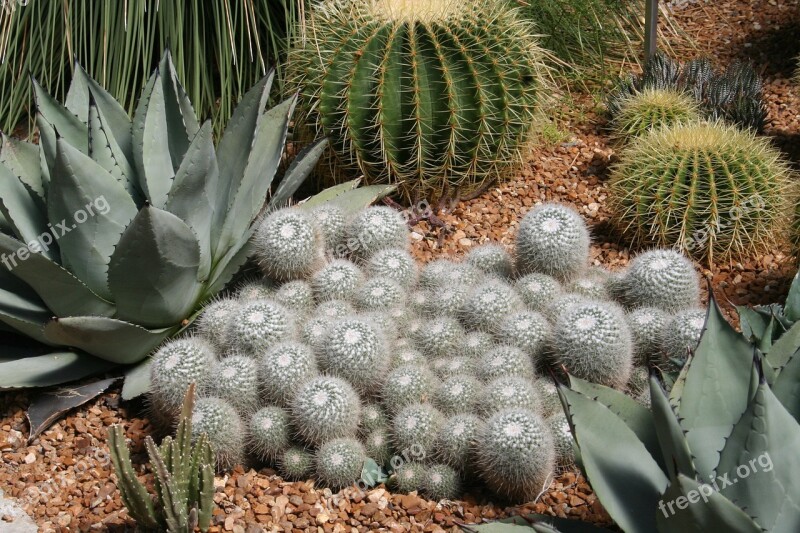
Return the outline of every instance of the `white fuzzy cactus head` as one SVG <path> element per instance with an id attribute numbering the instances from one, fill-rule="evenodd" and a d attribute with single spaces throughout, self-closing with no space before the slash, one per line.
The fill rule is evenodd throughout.
<path id="1" fill-rule="evenodd" d="M 167 422 L 180 412 L 184 396 L 190 384 L 195 383 L 198 388 L 203 388 L 210 377 L 210 369 L 217 357 L 214 349 L 211 344 L 199 337 L 188 337 L 169 341 L 156 351 L 152 358 L 150 373 L 151 384 L 149 395 L 149 399 L 155 413 L 164 414 Z"/>
<path id="2" fill-rule="evenodd" d="M 636 363 L 646 365 L 653 357 L 655 361 L 659 359 L 659 352 L 661 347 L 664 328 L 670 318 L 667 312 L 655 307 L 639 307 L 627 313 L 627 320 L 633 337 L 635 358 Z"/>
<path id="3" fill-rule="evenodd" d="M 422 486 L 422 492 L 429 498 L 435 501 L 456 499 L 460 494 L 461 490 L 461 481 L 459 473 L 451 466 L 444 464 L 436 464 L 427 467 L 424 474 Z"/>
<path id="4" fill-rule="evenodd" d="M 406 249 L 409 245 L 409 228 L 401 213 L 389 207 L 383 206 L 371 206 L 357 213 L 349 223 L 346 230 L 347 240 L 347 245 L 353 257 L 368 258 L 378 251 L 383 249 L 396 248 Z"/>
<path id="5" fill-rule="evenodd" d="M 395 368 L 388 374 L 381 389 L 381 402 L 389 413 L 395 413 L 410 404 L 421 403 L 429 399 L 434 383 L 433 375 L 423 366 L 408 364 Z"/>
<path id="6" fill-rule="evenodd" d="M 254 250 L 261 269 L 268 277 L 279 280 L 299 279 L 309 274 L 322 261 L 324 246 L 323 239 L 312 218 L 303 210 L 292 208 L 285 208 L 273 212 L 262 220 L 254 236 Z"/>
<path id="7" fill-rule="evenodd" d="M 494 346 L 494 338 L 490 333 L 483 331 L 470 331 L 465 336 L 458 353 L 460 353 L 469 358 L 475 359 L 481 357 Z"/>
<path id="8" fill-rule="evenodd" d="M 443 415 L 432 405 L 425 403 L 416 403 L 405 406 L 395 416 L 391 427 L 395 449 L 400 450 L 410 450 L 415 455 L 429 458 L 434 450 L 433 445 L 437 434 L 444 420 Z"/>
<path id="9" fill-rule="evenodd" d="M 293 446 L 279 453 L 277 460 L 277 465 L 279 473 L 288 480 L 303 481 L 309 478 L 312 474 L 314 470 L 314 456 L 312 452 L 307 449 L 297 446 Z"/>
<path id="10" fill-rule="evenodd" d="M 468 296 L 462 308 L 462 317 L 464 322 L 469 328 L 488 331 L 492 331 L 503 317 L 511 313 L 524 310 L 524 303 L 512 286 L 502 281 L 495 279 L 489 279 L 473 287 Z"/>
<path id="11" fill-rule="evenodd" d="M 517 279 L 514 285 L 517 291 L 529 309 L 536 311 L 543 311 L 549 303 L 562 293 L 562 288 L 560 283 L 553 277 L 546 274 L 536 273 L 530 273 Z"/>
<path id="12" fill-rule="evenodd" d="M 527 213 L 519 225 L 516 241 L 516 268 L 518 273 L 523 275 L 533 272 L 547 274 L 561 280 L 567 280 L 575 277 L 587 266 L 589 257 L 590 237 L 585 222 L 573 208 L 554 203 L 546 203 L 536 207 Z"/>
<path id="13" fill-rule="evenodd" d="M 509 315 L 497 323 L 493 332 L 497 341 L 520 348 L 531 357 L 534 362 L 538 361 L 542 355 L 551 334 L 551 327 L 546 318 L 541 313 L 530 311 L 519 311 Z"/>
<path id="14" fill-rule="evenodd" d="M 333 377 L 321 376 L 309 380 L 296 391 L 290 403 L 290 409 L 293 424 L 299 436 L 310 445 L 316 445 L 328 439 L 355 435 L 361 415 L 360 399 L 353 389 L 345 380 Z"/>
<path id="15" fill-rule="evenodd" d="M 221 398 L 233 405 L 242 416 L 246 417 L 256 410 L 259 402 L 259 385 L 257 360 L 250 357 L 238 355 L 231 355 L 214 363 L 210 371 L 210 378 L 200 390 L 203 395 Z"/>
<path id="16" fill-rule="evenodd" d="M 478 416 L 468 413 L 461 413 L 449 417 L 443 422 L 437 435 L 434 447 L 435 451 L 435 459 L 461 470 L 468 470 L 473 457 L 473 446 L 482 425 L 482 421 Z"/>
<path id="17" fill-rule="evenodd" d="M 430 320 L 414 334 L 414 340 L 416 345 L 423 353 L 429 357 L 434 358 L 453 354 L 463 342 L 466 333 L 464 329 L 457 319 L 445 316 Z"/>
<path id="18" fill-rule="evenodd" d="M 404 287 L 408 287 L 412 285 L 416 282 L 418 271 L 416 262 L 409 252 L 404 248 L 387 248 L 375 252 L 367 261 L 365 267 L 367 274 L 372 277 L 388 279 L 394 281 Z"/>
<path id="19" fill-rule="evenodd" d="M 455 374 L 443 378 L 435 387 L 433 392 L 432 403 L 446 416 L 462 413 L 470 413 L 476 411 L 480 401 L 483 388 L 482 384 L 474 377 L 468 374 Z"/>
<path id="20" fill-rule="evenodd" d="M 622 280 L 625 303 L 630 306 L 638 306 L 657 307 L 669 312 L 673 312 L 697 306 L 699 302 L 699 289 L 698 276 L 691 261 L 681 254 L 672 250 L 658 249 L 639 254 L 631 262 Z"/>
<path id="21" fill-rule="evenodd" d="M 311 211 L 311 217 L 314 221 L 322 234 L 324 242 L 328 250 L 334 251 L 343 238 L 346 224 L 346 218 L 343 210 L 338 205 L 330 202 L 319 205 Z"/>
<path id="22" fill-rule="evenodd" d="M 565 468 L 572 466 L 575 460 L 573 443 L 573 439 L 569 423 L 563 412 L 558 412 L 547 418 L 546 422 L 549 427 L 552 434 L 556 457 L 556 462 L 560 467 Z"/>
<path id="23" fill-rule="evenodd" d="M 485 354 L 482 359 L 478 362 L 477 375 L 486 382 L 490 381 L 501 376 L 516 376 L 526 378 L 533 378 L 535 375 L 535 369 L 530 357 L 523 351 L 515 346 L 505 345 L 497 345 Z"/>
<path id="24" fill-rule="evenodd" d="M 276 284 L 270 280 L 262 279 L 251 279 L 240 284 L 236 290 L 236 297 L 240 303 L 245 303 L 256 300 L 269 299 L 274 295 L 276 288 Z"/>
<path id="25" fill-rule="evenodd" d="M 226 336 L 226 344 L 230 350 L 252 357 L 258 357 L 266 350 L 279 342 L 292 338 L 295 333 L 295 321 L 293 313 L 287 308 L 273 300 L 255 300 L 241 305 L 231 316 L 228 324 Z"/>
<path id="26" fill-rule="evenodd" d="M 693 353 L 699 342 L 706 320 L 707 310 L 700 308 L 694 308 L 678 312 L 669 319 L 662 332 L 662 339 L 663 363 L 680 366 L 687 358 L 689 353 Z"/>
<path id="27" fill-rule="evenodd" d="M 277 289 L 273 298 L 288 308 L 298 313 L 303 314 L 307 313 L 314 307 L 314 303 L 313 291 L 310 284 L 304 280 L 293 280 L 283 284 Z"/>
<path id="28" fill-rule="evenodd" d="M 311 278 L 311 284 L 315 297 L 318 302 L 334 299 L 350 300 L 354 294 L 356 289 L 364 279 L 364 274 L 356 264 L 348 260 L 342 259 L 335 259 L 316 271 Z"/>
<path id="29" fill-rule="evenodd" d="M 294 341 L 284 341 L 273 346 L 263 354 L 259 361 L 259 377 L 262 397 L 278 405 L 287 406 L 290 399 L 295 391 L 304 383 L 316 374 L 316 360 L 313 350 L 309 345 Z"/>
<path id="30" fill-rule="evenodd" d="M 363 467 L 367 457 L 363 446 L 358 440 L 351 438 L 337 438 L 325 443 L 317 450 L 315 458 L 317 476 L 323 484 L 335 490 L 354 484 L 361 476 Z"/>
<path id="31" fill-rule="evenodd" d="M 278 457 L 280 453 L 288 449 L 291 442 L 291 430 L 288 411 L 276 406 L 267 406 L 256 411 L 250 418 L 248 428 L 248 447 L 252 453 L 262 461 L 271 461 Z"/>
<path id="32" fill-rule="evenodd" d="M 472 248 L 465 257 L 464 261 L 468 264 L 475 266 L 487 274 L 498 277 L 502 279 L 507 279 L 511 277 L 513 269 L 513 260 L 510 253 L 501 244 L 495 243 L 489 243 Z"/>
<path id="33" fill-rule="evenodd" d="M 484 386 L 483 393 L 480 404 L 482 414 L 489 416 L 504 409 L 515 408 L 521 408 L 540 413 L 542 401 L 535 385 L 530 379 L 512 375 L 496 377 Z"/>
<path id="34" fill-rule="evenodd" d="M 225 334 L 229 318 L 239 306 L 239 301 L 233 298 L 218 298 L 211 301 L 205 305 L 201 314 L 194 323 L 194 325 L 200 335 L 218 349 L 223 348 L 225 341 Z"/>
<path id="35" fill-rule="evenodd" d="M 191 419 L 192 427 L 192 439 L 196 440 L 200 435 L 205 434 L 215 454 L 217 467 L 222 470 L 229 469 L 243 461 L 245 448 L 245 425 L 234 407 L 226 401 L 218 398 L 207 397 L 197 399 Z"/>
<path id="36" fill-rule="evenodd" d="M 381 329 L 372 322 L 361 318 L 345 318 L 334 322 L 329 329 L 327 337 L 319 353 L 319 362 L 324 371 L 347 380 L 359 391 L 367 392 L 382 380 L 390 362 L 386 348 L 387 344 Z"/>
<path id="37" fill-rule="evenodd" d="M 359 310 L 366 311 L 389 310 L 388 309 L 404 305 L 406 294 L 402 286 L 388 278 L 370 278 L 361 283 L 355 290 L 353 296 L 353 301 L 355 305 Z"/>

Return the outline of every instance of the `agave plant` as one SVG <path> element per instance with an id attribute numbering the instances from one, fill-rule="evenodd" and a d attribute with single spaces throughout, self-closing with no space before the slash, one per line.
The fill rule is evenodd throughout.
<path id="1" fill-rule="evenodd" d="M 168 51 L 145 86 L 132 121 L 118 102 L 78 66 L 64 106 L 55 101 L 35 82 L 39 146 L 2 136 L 0 163 L 0 322 L 4 332 L 0 365 L 0 388 L 50 385 L 75 379 L 116 365 L 138 363 L 166 338 L 191 324 L 203 303 L 221 290 L 248 258 L 255 221 L 271 193 L 268 209 L 284 205 L 308 174 L 326 145 L 321 139 L 299 153 L 274 191 L 271 186 L 282 157 L 295 97 L 266 110 L 273 73 L 268 74 L 242 98 L 215 149 L 210 122 L 200 124 L 179 80 Z"/>
<path id="2" fill-rule="evenodd" d="M 715 302 L 711 302 L 702 339 L 668 394 L 655 373 L 650 376 L 651 408 L 646 408 L 617 391 L 570 377 L 570 387 L 560 386 L 559 392 L 572 429 L 581 466 L 601 502 L 620 527 L 627 532 L 791 532 L 800 531 L 800 458 L 796 452 L 800 444 L 800 387 L 800 343 L 784 335 L 765 356 L 726 322 Z"/>
<path id="3" fill-rule="evenodd" d="M 798 271 L 791 284 L 786 300 L 783 305 L 777 303 L 752 307 L 740 306 L 736 307 L 739 317 L 742 334 L 758 346 L 759 350 L 763 353 L 768 353 L 773 345 L 785 334 L 800 339 L 800 286 L 800 271 Z M 796 342 L 800 345 L 800 340 L 791 341 Z"/>

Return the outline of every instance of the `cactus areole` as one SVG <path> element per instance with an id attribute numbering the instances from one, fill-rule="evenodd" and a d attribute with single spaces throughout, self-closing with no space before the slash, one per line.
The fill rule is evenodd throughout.
<path id="1" fill-rule="evenodd" d="M 531 132 L 535 107 L 546 92 L 542 52 L 536 44 L 535 31 L 508 3 L 497 0 L 325 0 L 316 6 L 303 37 L 297 44 L 289 63 L 291 85 L 300 90 L 299 109 L 311 135 L 322 131 L 330 140 L 339 166 L 363 173 L 367 182 L 398 182 L 404 195 L 437 197 L 478 190 L 497 177 L 508 164 L 516 161 Z"/>

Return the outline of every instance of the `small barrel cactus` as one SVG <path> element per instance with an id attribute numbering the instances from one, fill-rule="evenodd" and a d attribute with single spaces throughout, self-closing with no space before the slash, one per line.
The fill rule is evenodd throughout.
<path id="1" fill-rule="evenodd" d="M 631 262 L 621 282 L 624 293 L 624 302 L 631 307 L 636 306 L 656 307 L 671 312 L 698 305 L 700 296 L 698 278 L 693 265 L 685 256 L 673 250 L 655 249 L 637 255 Z"/>
<path id="2" fill-rule="evenodd" d="M 355 309 L 351 303 L 342 299 L 323 300 L 318 304 L 314 315 L 331 319 L 345 318 L 356 313 Z"/>
<path id="3" fill-rule="evenodd" d="M 286 341 L 275 345 L 265 352 L 259 362 L 259 377 L 262 397 L 281 406 L 287 406 L 290 399 L 296 390 L 305 382 L 316 374 L 316 358 L 310 346 L 294 341 Z"/>
<path id="4" fill-rule="evenodd" d="M 576 306 L 589 300 L 585 296 L 575 293 L 562 293 L 555 297 L 550 303 L 546 305 L 542 312 L 550 321 L 557 321 L 559 317 Z"/>
<path id="5" fill-rule="evenodd" d="M 420 313 L 426 316 L 433 317 L 450 316 L 455 317 L 459 316 L 467 299 L 469 293 L 467 288 L 456 285 L 449 285 L 436 288 L 426 293 L 426 298 L 422 305 L 418 305 Z"/>
<path id="6" fill-rule="evenodd" d="M 370 256 L 365 265 L 365 269 L 368 275 L 372 277 L 386 279 L 394 281 L 404 287 L 408 287 L 412 285 L 416 282 L 418 271 L 416 262 L 409 252 L 404 248 L 388 248 L 379 250 Z"/>
<path id="7" fill-rule="evenodd" d="M 226 344 L 234 351 L 252 357 L 258 357 L 266 350 L 279 342 L 290 339 L 295 334 L 295 322 L 294 317 L 290 310 L 273 300 L 256 300 L 242 304 L 231 316 L 228 325 L 226 337 Z"/>
<path id="8" fill-rule="evenodd" d="M 644 391 L 650 389 L 649 376 L 650 373 L 648 368 L 644 366 L 636 366 L 632 372 L 628 382 L 625 388 L 625 392 L 630 396 L 635 398 L 641 394 Z"/>
<path id="9" fill-rule="evenodd" d="M 451 466 L 444 464 L 436 464 L 426 467 L 423 478 L 422 489 L 423 494 L 434 501 L 455 499 L 460 495 L 461 489 L 461 482 L 459 473 Z"/>
<path id="10" fill-rule="evenodd" d="M 428 321 L 414 336 L 414 340 L 417 347 L 427 356 L 433 358 L 450 355 L 456 351 L 463 342 L 465 335 L 464 329 L 457 319 L 450 317 L 440 317 Z"/>
<path id="11" fill-rule="evenodd" d="M 357 440 L 350 438 L 338 438 L 329 441 L 320 446 L 315 455 L 316 471 L 317 476 L 322 483 L 335 490 L 343 488 L 353 484 L 361 477 L 366 455 L 363 445 Z"/>
<path id="12" fill-rule="evenodd" d="M 510 375 L 498 377 L 485 384 L 480 404 L 481 413 L 488 416 L 508 408 L 523 408 L 536 412 L 540 411 L 542 401 L 536 387 L 532 381 L 523 377 Z"/>
<path id="13" fill-rule="evenodd" d="M 390 485 L 396 491 L 402 493 L 409 493 L 415 491 L 419 491 L 422 489 L 425 472 L 425 466 L 418 462 L 403 462 L 396 467 L 390 479 Z"/>
<path id="14" fill-rule="evenodd" d="M 299 328 L 299 339 L 316 351 L 320 351 L 324 346 L 330 326 L 336 321 L 334 319 L 315 313 L 314 315 L 305 319 L 301 324 Z"/>
<path id="15" fill-rule="evenodd" d="M 370 278 L 365 281 L 354 290 L 353 297 L 353 302 L 358 309 L 365 311 L 385 310 L 403 305 L 405 301 L 405 292 L 399 284 L 389 279 L 383 278 Z"/>
<path id="16" fill-rule="evenodd" d="M 298 481 L 303 481 L 311 477 L 314 471 L 314 457 L 313 453 L 306 449 L 301 447 L 293 446 L 279 453 L 277 461 L 277 468 L 281 476 L 289 480 Z"/>
<path id="17" fill-rule="evenodd" d="M 363 406 L 359 430 L 360 434 L 367 434 L 379 429 L 388 427 L 388 420 L 385 412 L 378 404 L 372 403 L 368 403 Z"/>
<path id="18" fill-rule="evenodd" d="M 535 365 L 544 350 L 549 340 L 551 327 L 546 318 L 541 313 L 530 311 L 520 311 L 507 316 L 498 322 L 494 330 L 494 334 L 497 341 L 520 348 L 531 357 Z"/>
<path id="19" fill-rule="evenodd" d="M 301 88 L 299 121 L 330 138 L 339 163 L 364 175 L 366 183 L 399 183 L 401 195 L 409 199 L 428 197 L 432 199 L 479 190 L 499 176 L 517 159 L 532 135 L 532 125 L 538 106 L 550 89 L 542 50 L 538 47 L 535 30 L 518 10 L 502 0 L 466 0 L 456 3 L 427 0 L 415 2 L 328 0 L 319 3 L 309 17 L 307 36 L 290 56 L 289 85 Z"/>
<path id="20" fill-rule="evenodd" d="M 326 440 L 355 434 L 361 417 L 361 409 L 359 397 L 353 389 L 346 381 L 334 377 L 320 376 L 309 380 L 296 391 L 290 403 L 292 421 L 298 435 L 308 444 L 317 445 Z"/>
<path id="21" fill-rule="evenodd" d="M 434 459 L 440 461 L 460 470 L 468 470 L 472 459 L 473 447 L 482 423 L 480 418 L 474 414 L 462 413 L 448 417 L 442 424 L 437 434 L 434 449 Z"/>
<path id="22" fill-rule="evenodd" d="M 254 236 L 254 251 L 260 267 L 268 277 L 278 280 L 286 280 L 303 278 L 312 272 L 322 260 L 324 246 L 322 237 L 311 216 L 301 209 L 285 208 L 270 213 L 260 224 Z"/>
<path id="23" fill-rule="evenodd" d="M 613 134 L 617 141 L 625 142 L 631 138 L 645 134 L 650 131 L 686 122 L 695 122 L 701 120 L 701 114 L 698 106 L 694 99 L 686 93 L 675 90 L 665 89 L 647 88 L 640 92 L 635 92 L 627 96 L 620 101 L 619 112 L 613 117 L 612 124 Z"/>
<path id="24" fill-rule="evenodd" d="M 475 286 L 470 292 L 462 308 L 462 317 L 465 324 L 472 329 L 491 331 L 507 314 L 524 309 L 524 303 L 511 285 L 499 280 L 491 279 Z"/>
<path id="25" fill-rule="evenodd" d="M 681 311 L 672 316 L 665 326 L 662 333 L 662 349 L 665 363 L 680 366 L 687 358 L 690 352 L 695 350 L 700 339 L 705 323 L 707 311 L 701 308 L 695 308 Z"/>
<path id="26" fill-rule="evenodd" d="M 531 273 L 518 278 L 514 285 L 515 288 L 528 308 L 534 311 L 543 311 L 548 304 L 555 298 L 561 294 L 562 288 L 559 282 L 554 278 L 546 274 L 536 273 Z"/>
<path id="27" fill-rule="evenodd" d="M 416 403 L 408 405 L 399 411 L 394 417 L 391 430 L 395 449 L 400 453 L 406 452 L 427 458 L 431 457 L 433 451 L 435 438 L 444 421 L 443 415 L 432 405 L 425 403 Z"/>
<path id="28" fill-rule="evenodd" d="M 347 380 L 358 390 L 366 393 L 378 383 L 389 366 L 389 356 L 386 351 L 386 341 L 381 330 L 372 323 L 361 318 L 347 318 L 339 320 L 331 325 L 325 342 L 319 354 L 319 364 L 326 372 Z"/>
<path id="29" fill-rule="evenodd" d="M 482 357 L 489 350 L 494 347 L 494 338 L 490 333 L 482 331 L 472 331 L 467 333 L 458 352 L 463 354 L 466 357 L 474 359 Z"/>
<path id="30" fill-rule="evenodd" d="M 520 222 L 516 238 L 516 271 L 522 275 L 534 272 L 547 274 L 561 280 L 571 279 L 583 271 L 589 261 L 590 236 L 585 223 L 581 217 L 573 208 L 554 203 L 546 203 L 533 208 Z"/>
<path id="31" fill-rule="evenodd" d="M 291 435 L 289 416 L 285 410 L 276 406 L 268 406 L 260 409 L 251 416 L 248 428 L 248 448 L 259 460 L 268 461 L 276 459 L 279 455 L 290 447 Z"/>
<path id="32" fill-rule="evenodd" d="M 210 377 L 204 386 L 200 387 L 201 393 L 205 395 L 219 398 L 227 401 L 236 408 L 239 413 L 246 417 L 257 409 L 259 401 L 259 386 L 258 365 L 256 360 L 250 357 L 238 355 L 232 355 L 214 363 L 210 370 Z"/>
<path id="33" fill-rule="evenodd" d="M 422 352 L 414 348 L 398 348 L 396 345 L 392 355 L 392 367 L 396 368 L 397 367 L 407 365 L 413 365 L 418 367 L 422 366 L 426 366 L 426 359 Z"/>
<path id="34" fill-rule="evenodd" d="M 456 374 L 443 378 L 442 381 L 435 386 L 432 397 L 432 402 L 434 406 L 447 416 L 459 413 L 470 413 L 475 411 L 480 401 L 483 387 L 481 383 L 475 378 L 467 374 Z"/>
<path id="35" fill-rule="evenodd" d="M 476 361 L 469 357 L 463 356 L 446 356 L 433 359 L 430 363 L 431 370 L 441 379 L 454 375 L 459 374 L 473 375 L 477 366 Z"/>
<path id="36" fill-rule="evenodd" d="M 326 247 L 329 251 L 336 252 L 336 248 L 341 242 L 344 235 L 346 224 L 346 217 L 344 212 L 341 207 L 332 202 L 327 202 L 318 206 L 313 209 L 310 216 L 314 220 L 322 235 Z"/>
<path id="37" fill-rule="evenodd" d="M 212 344 L 215 348 L 220 349 L 224 347 L 226 330 L 229 318 L 239 306 L 239 301 L 233 298 L 217 298 L 206 304 L 202 312 L 194 323 L 194 326 L 201 337 L 202 337 Z"/>
<path id="38" fill-rule="evenodd" d="M 419 287 L 430 290 L 434 290 L 438 288 L 450 286 L 457 286 L 465 288 L 475 284 L 484 277 L 483 271 L 473 265 L 466 263 L 460 263 L 447 259 L 437 259 L 428 263 L 420 270 L 418 282 Z"/>
<path id="39" fill-rule="evenodd" d="M 319 301 L 332 300 L 330 299 L 350 300 L 358 287 L 364 279 L 364 274 L 356 264 L 346 259 L 334 259 L 314 273 L 311 278 L 311 284 L 315 298 Z"/>
<path id="40" fill-rule="evenodd" d="M 486 382 L 501 376 L 517 376 L 525 378 L 533 378 L 535 375 L 535 367 L 529 356 L 523 351 L 516 347 L 508 345 L 498 345 L 486 353 L 482 359 L 478 363 L 477 373 L 480 378 Z"/>
<path id="41" fill-rule="evenodd" d="M 558 412 L 546 418 L 546 423 L 550 429 L 553 439 L 555 450 L 556 461 L 559 466 L 563 468 L 569 467 L 573 465 L 575 461 L 573 443 L 573 439 L 569 423 L 563 412 Z"/>
<path id="42" fill-rule="evenodd" d="M 577 293 L 590 299 L 601 300 L 605 300 L 611 297 L 607 286 L 608 278 L 605 272 L 593 269 L 582 274 L 578 277 L 574 279 L 566 286 L 566 290 L 570 293 Z"/>
<path id="43" fill-rule="evenodd" d="M 352 257 L 367 259 L 379 250 L 400 248 L 405 250 L 409 245 L 409 230 L 406 221 L 399 211 L 386 206 L 372 206 L 358 212 L 350 221 L 346 228 L 347 245 Z"/>
<path id="44" fill-rule="evenodd" d="M 627 319 L 634 341 L 635 363 L 646 365 L 653 357 L 657 358 L 662 342 L 663 330 L 669 319 L 668 312 L 655 307 L 640 307 L 631 311 L 627 315 Z"/>
<path id="45" fill-rule="evenodd" d="M 226 401 L 218 398 L 211 397 L 197 398 L 191 420 L 192 426 L 192 440 L 198 439 L 200 435 L 205 434 L 214 452 L 217 466 L 221 470 L 230 469 L 243 461 L 245 448 L 245 425 L 234 407 Z"/>
<path id="46" fill-rule="evenodd" d="M 633 366 L 633 346 L 632 337 L 622 309 L 613 303 L 589 301 L 578 305 L 560 315 L 554 325 L 553 332 L 553 351 L 556 355 L 557 362 L 564 365 L 568 371 L 579 378 L 611 387 L 622 387 L 626 384 Z"/>
<path id="47" fill-rule="evenodd" d="M 549 428 L 543 419 L 532 411 L 524 409 L 507 409 L 499 412 L 490 417 L 480 431 L 476 440 L 477 465 L 481 476 L 489 487 L 501 495 L 516 501 L 530 501 L 546 488 L 552 476 L 555 462 L 553 439 Z"/>
<path id="48" fill-rule="evenodd" d="M 363 442 L 366 455 L 380 465 L 386 464 L 391 459 L 391 440 L 387 428 L 378 428 L 367 434 L 363 438 Z"/>
<path id="49" fill-rule="evenodd" d="M 276 288 L 276 284 L 269 280 L 261 279 L 246 281 L 239 285 L 235 293 L 236 297 L 240 302 L 245 303 L 250 301 L 268 299 L 274 295 Z"/>
<path id="50" fill-rule="evenodd" d="M 309 283 L 304 280 L 294 280 L 283 284 L 277 289 L 273 298 L 288 308 L 300 313 L 305 313 L 313 309 L 315 303 L 312 289 Z"/>
<path id="51" fill-rule="evenodd" d="M 187 337 L 170 341 L 156 351 L 152 358 L 150 370 L 150 386 L 149 399 L 155 419 L 160 422 L 170 423 L 180 412 L 184 397 L 189 386 L 194 383 L 200 388 L 204 387 L 210 377 L 210 369 L 217 357 L 211 344 L 200 337 Z"/>
<path id="52" fill-rule="evenodd" d="M 407 405 L 424 402 L 429 399 L 434 383 L 434 378 L 425 366 L 420 366 L 408 364 L 396 368 L 388 374 L 381 389 L 381 400 L 388 412 L 395 413 Z"/>
<path id="53" fill-rule="evenodd" d="M 487 243 L 471 249 L 465 256 L 464 261 L 468 264 L 476 266 L 485 273 L 505 279 L 511 278 L 513 268 L 513 260 L 511 255 L 501 244 L 495 243 Z"/>
<path id="54" fill-rule="evenodd" d="M 547 417 L 559 412 L 563 412 L 563 408 L 557 388 L 551 378 L 543 377 L 533 381 L 534 388 L 537 392 L 541 403 L 540 412 Z"/>
<path id="55" fill-rule="evenodd" d="M 791 191 L 795 190 L 790 170 L 781 153 L 771 145 L 769 140 L 721 123 L 682 124 L 656 131 L 635 140 L 623 151 L 611 177 L 609 200 L 615 225 L 635 243 L 675 247 L 700 260 L 714 261 L 747 256 L 767 250 L 782 239 L 792 214 Z"/>

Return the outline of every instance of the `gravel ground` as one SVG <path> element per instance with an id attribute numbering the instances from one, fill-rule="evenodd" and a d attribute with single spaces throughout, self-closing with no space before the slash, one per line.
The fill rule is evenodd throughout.
<path id="1" fill-rule="evenodd" d="M 413 495 L 392 494 L 381 486 L 363 495 L 348 489 L 337 495 L 308 483 L 285 483 L 270 470 L 238 469 L 226 476 L 217 478 L 216 509 L 212 531 L 436 531 L 456 529 L 458 524 L 532 512 L 579 518 L 606 525 L 610 520 L 583 478 L 570 470 L 556 479 L 537 503 L 509 507 L 488 500 L 489 494 L 477 486 L 464 501 L 432 502 Z M 116 493 L 106 440 L 106 429 L 111 423 L 124 423 L 133 447 L 133 460 L 140 465 L 145 461 L 143 439 L 151 430 L 141 403 L 120 404 L 116 388 L 75 411 L 28 444 L 24 410 L 30 398 L 24 393 L 0 393 L 0 484 L 7 497 L 17 498 L 42 531 L 128 530 L 133 526 Z M 593 236 L 592 261 L 612 269 L 624 268 L 633 252 L 609 226 L 606 204 L 608 167 L 616 159 L 591 96 L 575 96 L 577 107 L 552 110 L 559 118 L 559 127 L 569 133 L 564 141 L 535 150 L 522 170 L 511 179 L 476 198 L 458 203 L 431 220 L 423 220 L 414 225 L 414 254 L 424 262 L 434 257 L 463 255 L 470 247 L 491 240 L 511 245 L 518 221 L 533 205 L 549 199 L 575 204 L 591 225 Z M 796 167 L 799 161 L 800 90 L 790 82 L 800 44 L 796 38 L 800 17 L 797 0 L 728 0 L 673 2 L 674 13 L 684 29 L 699 43 L 699 49 L 723 62 L 749 58 L 762 68 L 769 108 L 767 132 L 786 153 Z M 768 303 L 782 300 L 796 267 L 788 249 L 776 249 L 771 253 L 739 263 L 716 265 L 713 270 L 702 270 L 730 317 L 732 304 Z M 0 532 L 4 527 L 11 517 L 0 516 Z M 143 479 L 153 481 L 142 469 Z"/>

